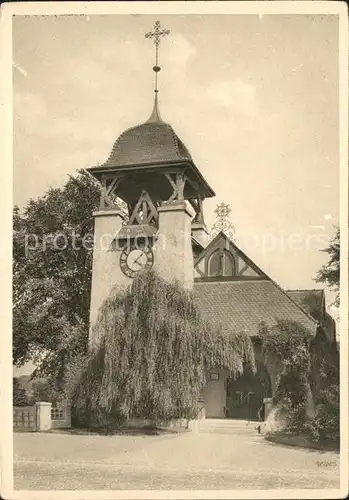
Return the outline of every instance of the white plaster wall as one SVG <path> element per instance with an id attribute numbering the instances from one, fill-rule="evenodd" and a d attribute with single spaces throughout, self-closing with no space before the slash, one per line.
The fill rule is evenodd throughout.
<path id="1" fill-rule="evenodd" d="M 244 276 L 257 277 L 259 276 L 249 265 L 246 270 L 241 274 Z M 246 264 L 245 260 L 243 260 L 239 255 L 238 260 L 238 272 L 240 273 L 243 268 L 244 268 Z"/>
<path id="2" fill-rule="evenodd" d="M 91 292 L 90 311 L 90 336 L 89 341 L 91 345 L 94 341 L 92 328 L 96 321 L 99 308 L 114 287 L 126 288 L 133 281 L 125 275 L 120 268 L 119 260 L 121 251 L 112 247 L 112 242 L 122 226 L 123 219 L 120 211 L 112 211 L 103 211 L 95 213 L 95 244 L 93 254 L 93 262 Z"/>
<path id="3" fill-rule="evenodd" d="M 36 430 L 39 431 L 46 431 L 51 429 L 51 406 L 52 406 L 50 402 L 37 402 L 36 404 L 35 402 L 36 412 Z"/>
<path id="4" fill-rule="evenodd" d="M 219 380 L 209 380 L 209 374 L 207 377 L 207 383 L 204 389 L 205 411 L 205 416 L 208 418 L 225 418 L 225 414 L 224 409 L 226 402 L 226 392 L 225 383 L 229 373 L 225 370 L 212 370 L 210 371 L 219 374 Z"/>
<path id="5" fill-rule="evenodd" d="M 260 276 L 250 267 L 248 267 L 242 274 L 242 276 L 256 277 Z"/>
<path id="6" fill-rule="evenodd" d="M 193 256 L 191 240 L 191 215 L 188 211 L 185 203 L 176 201 L 166 204 L 158 209 L 159 217 L 159 226 L 158 237 L 154 247 L 154 269 L 165 279 L 169 281 L 176 280 L 180 281 L 186 289 L 191 289 L 193 285 L 194 272 L 193 265 Z"/>

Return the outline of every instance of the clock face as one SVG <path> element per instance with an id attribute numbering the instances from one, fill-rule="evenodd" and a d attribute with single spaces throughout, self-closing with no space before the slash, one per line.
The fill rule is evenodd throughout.
<path id="1" fill-rule="evenodd" d="M 139 272 L 144 269 L 149 269 L 153 266 L 154 260 L 153 253 L 150 247 L 146 246 L 142 247 L 137 247 L 129 246 L 123 250 L 120 256 L 120 265 L 121 269 L 125 275 L 132 278 Z"/>

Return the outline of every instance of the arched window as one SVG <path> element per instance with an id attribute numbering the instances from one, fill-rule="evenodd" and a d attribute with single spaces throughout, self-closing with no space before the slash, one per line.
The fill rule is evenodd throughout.
<path id="1" fill-rule="evenodd" d="M 216 251 L 212 253 L 209 259 L 208 266 L 208 275 L 211 276 L 217 276 L 221 275 L 221 254 L 220 250 L 216 250 Z"/>
<path id="2" fill-rule="evenodd" d="M 225 250 L 216 250 L 210 255 L 208 263 L 208 276 L 212 277 L 217 276 L 235 276 L 235 263 L 233 255 L 229 251 Z"/>
<path id="3" fill-rule="evenodd" d="M 223 252 L 223 275 L 226 276 L 234 276 L 235 274 L 235 262 L 233 256 L 229 251 L 225 250 Z"/>

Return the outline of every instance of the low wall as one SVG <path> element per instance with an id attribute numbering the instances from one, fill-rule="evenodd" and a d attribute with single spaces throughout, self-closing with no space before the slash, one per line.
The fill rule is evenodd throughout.
<path id="1" fill-rule="evenodd" d="M 34 406 L 17 407 L 13 407 L 13 432 L 37 432 L 48 431 L 57 428 L 67 428 L 71 427 L 71 418 L 70 407 L 64 403 L 54 406 L 53 408 L 50 402 L 37 402 Z"/>

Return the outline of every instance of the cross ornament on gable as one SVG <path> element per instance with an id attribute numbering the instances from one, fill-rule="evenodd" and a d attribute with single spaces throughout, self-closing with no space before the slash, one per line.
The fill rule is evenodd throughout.
<path id="1" fill-rule="evenodd" d="M 223 232 L 233 240 L 235 237 L 235 229 L 229 218 L 230 212 L 231 214 L 231 209 L 229 205 L 223 202 L 217 206 L 214 212 L 216 215 L 216 220 L 212 227 L 210 234 L 212 240 L 219 232 Z"/>
<path id="2" fill-rule="evenodd" d="M 222 202 L 221 204 L 217 206 L 214 212 L 217 216 L 218 221 L 222 226 L 223 227 L 228 221 L 229 214 L 231 213 L 231 209 L 229 205 Z"/>

